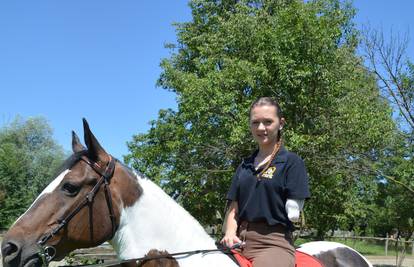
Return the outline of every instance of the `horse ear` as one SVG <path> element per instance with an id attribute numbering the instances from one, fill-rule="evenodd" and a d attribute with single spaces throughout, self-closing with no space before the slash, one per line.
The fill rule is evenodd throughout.
<path id="1" fill-rule="evenodd" d="M 96 160 L 106 161 L 108 157 L 108 155 L 104 149 L 101 146 L 94 135 L 93 134 L 90 129 L 88 123 L 85 118 L 83 118 L 84 138 L 84 140 L 88 150 L 88 156 L 93 160 L 98 161 Z"/>
<path id="2" fill-rule="evenodd" d="M 72 132 L 72 149 L 74 153 L 76 153 L 82 151 L 86 149 L 81 143 L 78 136 L 77 135 L 73 130 Z"/>

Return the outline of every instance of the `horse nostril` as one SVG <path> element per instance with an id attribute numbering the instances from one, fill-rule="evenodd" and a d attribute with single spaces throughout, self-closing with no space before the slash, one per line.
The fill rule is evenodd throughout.
<path id="1" fill-rule="evenodd" d="M 11 262 L 12 260 L 16 258 L 20 251 L 21 250 L 19 245 L 13 242 L 9 241 L 1 248 L 2 253 L 4 262 L 7 263 Z"/>

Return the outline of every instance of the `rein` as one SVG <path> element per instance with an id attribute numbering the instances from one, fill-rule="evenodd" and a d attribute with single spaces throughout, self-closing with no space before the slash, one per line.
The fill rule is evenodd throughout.
<path id="1" fill-rule="evenodd" d="M 105 263 L 92 264 L 76 265 L 71 266 L 74 267 L 80 267 L 84 266 L 91 267 L 101 267 L 120 266 L 126 263 L 134 263 L 138 264 L 139 262 L 144 261 L 142 262 L 160 259 L 172 259 L 178 256 L 183 256 L 188 257 L 197 254 L 213 252 L 221 252 L 225 254 L 233 254 L 232 250 L 239 248 L 244 244 L 242 243 L 237 243 L 230 248 L 226 247 L 220 247 L 216 249 L 212 249 L 196 250 L 180 252 L 163 255 L 146 256 L 142 257 L 125 260 L 112 261 Z"/>
<path id="2" fill-rule="evenodd" d="M 43 262 L 43 265 L 47 266 L 50 261 L 56 256 L 56 249 L 52 246 L 46 246 L 45 244 L 63 228 L 67 225 L 70 221 L 80 210 L 86 206 L 89 206 L 89 214 L 90 236 L 92 241 L 93 239 L 92 207 L 92 205 L 95 197 L 102 185 L 104 185 L 105 198 L 109 212 L 109 216 L 111 221 L 112 227 L 111 239 L 114 235 L 117 227 L 112 203 L 112 199 L 109 184 L 114 173 L 115 165 L 115 161 L 112 156 L 109 155 L 110 159 L 106 166 L 104 171 L 102 172 L 102 167 L 96 162 L 91 161 L 85 156 L 83 156 L 79 159 L 86 163 L 97 173 L 101 176 L 98 181 L 89 193 L 87 193 L 82 202 L 78 204 L 74 210 L 64 217 L 57 220 L 58 226 L 42 237 L 37 243 L 39 245 L 40 249 L 39 255 Z"/>

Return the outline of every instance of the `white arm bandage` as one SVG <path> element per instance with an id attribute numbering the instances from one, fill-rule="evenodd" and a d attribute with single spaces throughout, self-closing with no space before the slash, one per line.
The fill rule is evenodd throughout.
<path id="1" fill-rule="evenodd" d="M 287 199 L 285 206 L 285 209 L 287 213 L 289 220 L 293 222 L 297 222 L 299 219 L 300 212 L 303 208 L 304 204 L 304 199 Z"/>

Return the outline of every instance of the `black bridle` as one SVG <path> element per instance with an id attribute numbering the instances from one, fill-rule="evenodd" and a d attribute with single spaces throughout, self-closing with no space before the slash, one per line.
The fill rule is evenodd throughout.
<path id="1" fill-rule="evenodd" d="M 112 226 L 112 231 L 110 239 L 112 239 L 115 234 L 117 227 L 112 202 L 111 192 L 109 186 L 110 181 L 114 173 L 115 165 L 115 161 L 112 156 L 108 155 L 110 159 L 102 173 L 102 167 L 96 162 L 91 161 L 85 156 L 81 156 L 80 160 L 84 161 L 86 163 L 97 173 L 101 176 L 98 181 L 89 193 L 87 193 L 82 202 L 79 203 L 74 210 L 73 210 L 67 215 L 57 220 L 58 225 L 40 239 L 37 244 L 40 246 L 40 250 L 39 255 L 43 262 L 43 264 L 47 266 L 50 261 L 56 256 L 56 249 L 52 246 L 46 246 L 46 242 L 54 236 L 63 228 L 67 225 L 70 221 L 80 210 L 86 206 L 89 206 L 89 217 L 90 237 L 93 241 L 93 224 L 92 205 L 95 197 L 103 184 L 104 186 L 105 197 Z"/>

